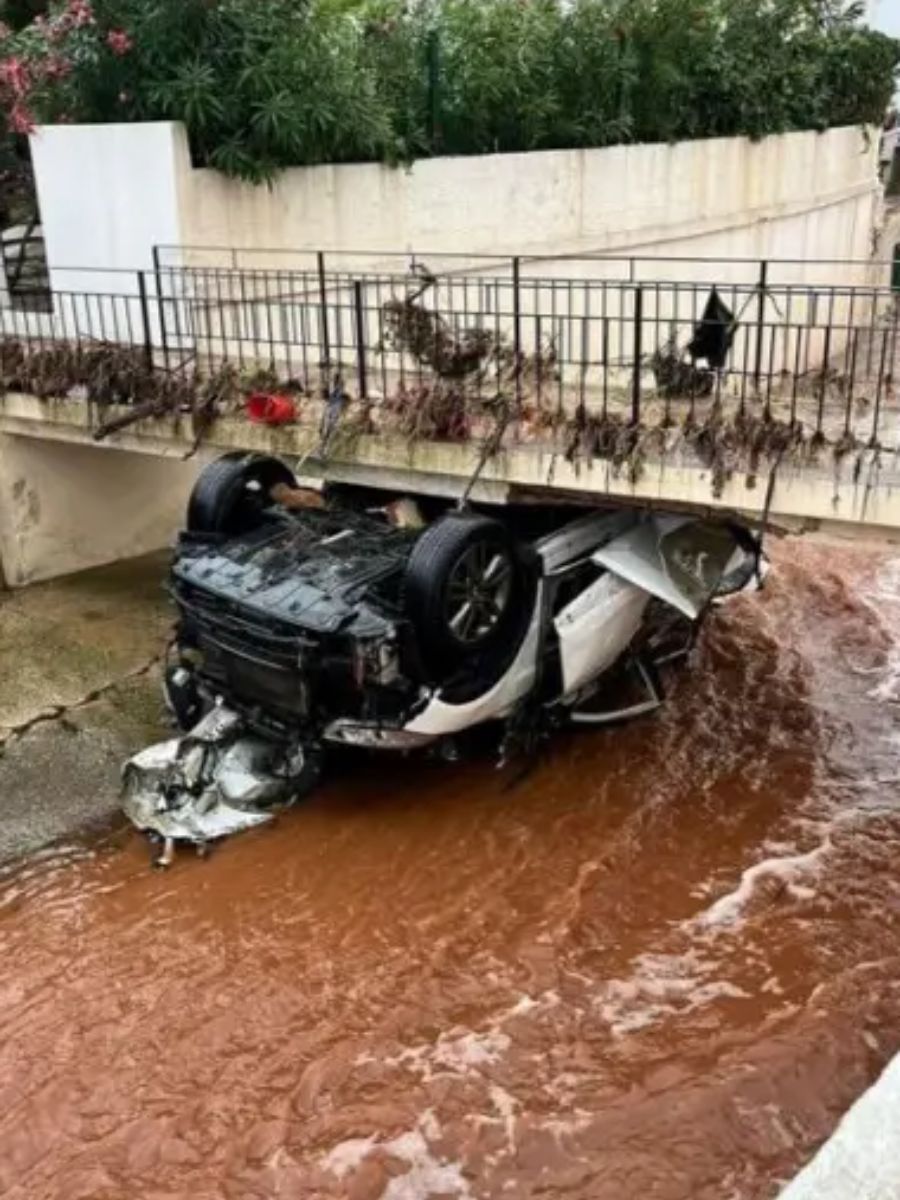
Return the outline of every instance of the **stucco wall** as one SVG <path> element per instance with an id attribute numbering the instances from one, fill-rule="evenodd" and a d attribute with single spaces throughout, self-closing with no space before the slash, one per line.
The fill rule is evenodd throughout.
<path id="1" fill-rule="evenodd" d="M 112 449 L 0 435 L 0 562 L 7 586 L 13 587 L 160 549 L 171 543 L 183 522 L 186 500 L 198 470 L 198 463 L 149 457 Z"/>
<path id="2" fill-rule="evenodd" d="M 783 135 L 755 142 L 740 138 L 592 150 L 424 160 L 407 170 L 367 164 L 292 169 L 281 174 L 271 187 L 244 185 L 208 169 L 192 170 L 184 129 L 175 123 L 41 128 L 33 137 L 33 153 L 51 266 L 148 267 L 152 243 L 295 250 L 295 263 L 309 250 L 491 254 L 556 254 L 606 253 L 732 257 L 868 258 L 879 201 L 875 170 L 876 143 L 857 128 Z M 291 257 L 258 255 L 241 259 L 248 265 L 290 265 Z M 684 267 L 671 267 L 671 276 L 683 275 Z"/>
<path id="3" fill-rule="evenodd" d="M 153 244 L 179 241 L 181 233 L 177 196 L 179 176 L 190 167 L 186 146 L 177 128 L 169 123 L 49 126 L 31 137 L 32 156 L 52 286 L 59 291 L 103 291 L 133 295 L 134 281 L 117 278 L 115 271 L 151 268 Z"/>
<path id="4" fill-rule="evenodd" d="M 270 189 L 242 185 L 209 170 L 183 171 L 178 175 L 183 242 L 252 248 L 305 247 L 351 251 L 432 251 L 525 254 L 625 253 L 765 257 L 868 257 L 877 194 L 873 146 L 858 129 L 837 129 L 824 134 L 798 133 L 753 142 L 740 138 L 590 150 L 425 160 L 406 172 L 374 164 L 296 169 L 285 172 Z"/>

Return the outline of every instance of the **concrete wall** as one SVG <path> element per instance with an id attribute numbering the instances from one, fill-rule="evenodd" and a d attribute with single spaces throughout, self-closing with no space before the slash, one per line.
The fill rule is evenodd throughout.
<path id="1" fill-rule="evenodd" d="M 874 151 L 858 129 L 839 129 L 823 134 L 799 133 L 752 142 L 743 138 L 469 158 L 423 160 L 407 172 L 377 165 L 331 166 L 286 171 L 270 190 L 239 184 L 209 170 L 181 172 L 180 209 L 184 243 L 252 248 L 305 247 L 340 250 L 566 254 L 601 253 L 712 255 L 723 257 L 868 257 L 876 199 Z"/>
<path id="2" fill-rule="evenodd" d="M 170 122 L 134 124 L 47 126 L 31 139 L 32 156 L 52 286 L 59 290 L 135 293 L 133 281 L 116 278 L 115 270 L 148 269 L 152 264 L 152 245 L 178 241 L 182 235 L 177 199 L 179 177 L 190 166 L 183 138 Z"/>
<path id="3" fill-rule="evenodd" d="M 604 253 L 733 257 L 868 258 L 879 199 L 875 168 L 876 144 L 857 128 L 790 134 L 755 142 L 739 138 L 589 150 L 423 160 L 409 170 L 366 164 L 291 169 L 282 173 L 270 188 L 239 183 L 209 169 L 192 169 L 184 128 L 176 123 L 47 127 L 33 135 L 33 155 L 51 266 L 147 268 L 153 243 L 233 247 L 257 253 L 240 257 L 245 265 L 303 265 L 312 250 L 486 254 L 569 254 Z M 261 254 L 272 247 L 294 251 L 292 256 Z"/>
<path id="4" fill-rule="evenodd" d="M 183 521 L 186 500 L 198 470 L 198 463 L 147 457 L 118 450 L 0 435 L 0 580 L 13 587 L 163 548 L 172 542 Z"/>

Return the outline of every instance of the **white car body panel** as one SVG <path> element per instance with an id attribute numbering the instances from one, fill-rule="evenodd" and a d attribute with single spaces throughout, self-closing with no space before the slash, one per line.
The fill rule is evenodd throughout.
<path id="1" fill-rule="evenodd" d="M 545 580 L 588 558 L 606 571 L 553 618 L 559 641 L 564 703 L 571 704 L 625 653 L 639 631 L 651 598 L 655 596 L 694 621 L 701 615 L 726 564 L 734 565 L 734 550 L 721 562 L 717 554 L 721 547 L 694 540 L 671 538 L 695 523 L 692 518 L 673 514 L 640 515 L 630 512 L 588 514 L 535 544 L 542 561 L 544 579 L 538 585 L 529 629 L 510 668 L 496 684 L 478 698 L 462 704 L 448 703 L 438 690 L 418 715 L 402 727 L 406 733 L 437 739 L 507 715 L 533 687 L 542 640 L 540 628 Z"/>
<path id="2" fill-rule="evenodd" d="M 675 584 L 666 571 L 658 550 L 659 532 L 656 518 L 642 523 L 595 552 L 591 560 L 621 578 L 666 602 L 692 620 L 699 616 L 700 609 Z M 686 523 L 684 518 L 673 518 L 679 524 Z"/>
<path id="3" fill-rule="evenodd" d="M 689 517 L 669 514 L 657 514 L 643 521 L 592 553 L 592 561 L 663 601 L 691 620 L 698 619 L 714 596 L 726 570 L 735 559 L 735 549 L 731 535 L 722 527 L 706 526 Z"/>
<path id="4" fill-rule="evenodd" d="M 550 575 L 588 555 L 598 547 L 620 537 L 627 530 L 634 527 L 639 518 L 639 514 L 626 511 L 590 513 L 571 522 L 559 530 L 541 539 L 534 545 L 542 560 L 544 573 Z"/>
<path id="5" fill-rule="evenodd" d="M 612 574 L 605 574 L 581 593 L 555 617 L 554 622 L 559 639 L 563 684 L 563 700 L 576 694 L 614 664 L 631 643 L 639 629 L 650 597 L 648 592 Z"/>
<path id="6" fill-rule="evenodd" d="M 498 719 L 508 714 L 519 700 L 529 692 L 535 679 L 543 603 L 544 584 L 541 580 L 536 589 L 532 617 L 527 633 L 510 668 L 492 688 L 477 698 L 464 704 L 454 705 L 442 700 L 439 691 L 432 697 L 424 710 L 403 727 L 409 733 L 437 737 L 453 734 L 483 722 Z"/>

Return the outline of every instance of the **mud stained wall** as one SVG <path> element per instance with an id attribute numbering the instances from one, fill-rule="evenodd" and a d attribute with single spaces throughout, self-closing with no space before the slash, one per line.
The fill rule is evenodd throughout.
<path id="1" fill-rule="evenodd" d="M 14 587 L 160 549 L 172 542 L 182 521 L 187 498 L 199 465 L 125 452 L 12 436 L 0 436 L 0 561 L 7 586 Z"/>
<path id="2" fill-rule="evenodd" d="M 147 268 L 153 242 L 263 250 L 274 247 L 298 250 L 295 258 L 258 254 L 240 262 L 250 267 L 302 265 L 302 250 L 487 254 L 605 254 L 868 259 L 880 206 L 876 172 L 877 138 L 856 127 L 787 134 L 752 142 L 745 138 L 703 140 L 672 145 L 632 145 L 603 149 L 422 160 L 406 171 L 369 163 L 286 170 L 269 187 L 245 185 L 211 170 L 192 168 L 184 128 L 176 122 L 126 125 L 44 127 L 33 136 L 32 148 L 51 267 Z M 100 271 L 89 290 L 114 290 L 116 277 Z M 669 277 L 684 279 L 684 264 L 674 264 Z M 719 265 L 714 274 L 727 283 L 730 272 Z M 559 264 L 562 272 L 582 270 L 570 264 Z M 794 278 L 807 281 L 808 272 L 800 268 Z M 56 286 L 72 285 L 59 275 Z"/>

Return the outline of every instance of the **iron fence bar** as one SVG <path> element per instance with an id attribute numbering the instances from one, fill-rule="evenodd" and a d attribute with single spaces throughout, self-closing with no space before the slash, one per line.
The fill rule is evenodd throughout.
<path id="1" fill-rule="evenodd" d="M 872 430 L 869 447 L 874 448 L 879 445 L 878 434 L 880 419 L 883 387 L 885 380 L 885 372 L 889 334 L 887 327 L 883 332 L 882 345 L 874 406 Z"/>
<path id="2" fill-rule="evenodd" d="M 516 409 L 517 415 L 520 415 L 522 397 L 521 392 L 522 343 L 521 330 L 520 258 L 514 257 L 512 261 L 513 307 L 514 366 L 514 378 Z"/>
<path id="3" fill-rule="evenodd" d="M 755 366 L 754 375 L 754 385 L 758 392 L 762 371 L 763 349 L 763 334 L 765 322 L 765 306 L 767 294 L 769 264 L 767 260 L 761 260 L 760 265 L 758 287 L 757 333 Z"/>
<path id="4" fill-rule="evenodd" d="M 320 327 L 322 358 L 321 357 L 322 389 L 323 395 L 327 395 L 330 389 L 331 355 L 327 301 L 327 285 L 324 253 L 319 250 L 316 254 L 319 286 Z"/>
<path id="5" fill-rule="evenodd" d="M 355 328 L 356 338 L 359 399 L 366 400 L 368 395 L 367 382 L 365 337 L 363 302 L 363 285 L 361 280 L 355 280 L 353 284 Z"/>
<path id="6" fill-rule="evenodd" d="M 849 383 L 845 404 L 845 424 L 844 433 L 846 437 L 850 433 L 856 369 L 858 350 L 859 329 L 853 329 L 850 334 L 850 350 Z"/>
<path id="7" fill-rule="evenodd" d="M 632 390 L 632 423 L 635 427 L 640 424 L 641 395 L 642 337 L 643 307 L 643 289 L 639 284 L 634 291 L 633 365 Z"/>
<path id="8" fill-rule="evenodd" d="M 823 427 L 824 411 L 831 343 L 832 327 L 826 326 L 822 365 L 820 376 L 820 387 L 817 414 L 816 434 L 822 435 Z"/>
<path id="9" fill-rule="evenodd" d="M 169 370 L 169 353 L 163 296 L 159 246 L 154 245 L 152 249 L 152 257 L 156 291 L 158 316 L 160 331 L 160 343 L 163 354 L 163 359 L 166 370 Z"/>
<path id="10" fill-rule="evenodd" d="M 137 275 L 144 347 L 145 362 L 148 370 L 152 370 L 153 364 L 153 345 L 149 319 L 148 295 L 145 274 L 142 270 Z"/>

